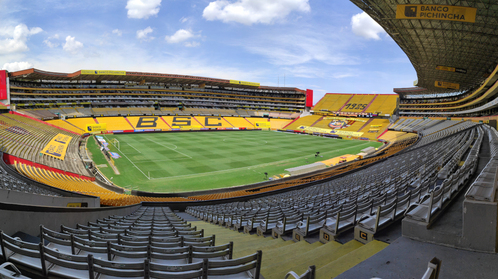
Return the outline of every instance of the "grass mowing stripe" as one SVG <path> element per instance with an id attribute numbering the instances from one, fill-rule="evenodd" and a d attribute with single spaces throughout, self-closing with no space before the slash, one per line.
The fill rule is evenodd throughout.
<path id="1" fill-rule="evenodd" d="M 152 140 L 149 138 L 146 139 L 148 140 L 162 146 L 167 148 L 178 153 L 183 155 L 192 159 L 192 157 L 181 152 L 176 150 L 177 149 L 173 149 L 162 144 Z M 177 147 L 176 144 L 175 146 Z"/>
<path id="2" fill-rule="evenodd" d="M 131 144 L 127 143 L 127 145 L 128 145 L 134 149 L 138 152 L 141 153 L 138 149 L 132 146 Z"/>
<path id="3" fill-rule="evenodd" d="M 103 173 L 114 177 L 113 182 L 120 186 L 131 185 L 135 189 L 146 191 L 174 192 L 183 191 L 202 190 L 261 182 L 265 179 L 264 172 L 268 172 L 269 176 L 284 173 L 284 169 L 314 163 L 346 154 L 355 154 L 367 146 L 379 147 L 382 143 L 361 141 L 343 140 L 266 131 L 229 131 L 229 132 L 167 133 L 158 133 L 115 135 L 107 135 L 108 139 L 117 138 L 120 142 L 129 160 L 121 159 L 114 160 L 122 174 L 117 176 L 112 173 L 108 174 L 110 168 L 104 168 Z M 323 158 L 313 156 L 319 150 Z M 150 175 L 149 179 L 142 179 L 146 172 Z M 139 147 L 140 154 L 131 147 Z M 181 154 L 176 151 L 189 155 L 192 159 Z M 116 149 L 111 144 L 110 149 Z"/>
<path id="4" fill-rule="evenodd" d="M 250 167 L 243 167 L 224 170 L 215 171 L 209 172 L 213 174 L 225 172 L 234 171 L 242 169 L 247 169 L 249 170 L 255 168 L 282 163 L 288 162 L 290 160 L 280 160 L 282 161 L 277 161 L 258 165 L 254 165 Z M 183 178 L 199 176 L 203 174 L 201 173 L 199 174 L 182 175 L 178 176 L 171 176 L 168 178 L 176 178 L 185 177 Z M 352 146 L 347 148 L 341 149 L 344 150 L 353 148 L 357 148 L 357 147 L 366 145 L 368 142 L 367 143 L 356 145 L 358 146 Z M 330 151 L 321 153 L 319 154 L 328 154 L 333 152 L 335 151 Z M 294 159 L 308 157 L 308 155 L 304 156 L 293 158 Z M 157 178 L 150 178 L 153 179 L 161 179 L 166 177 L 159 177 Z"/>
<path id="5" fill-rule="evenodd" d="M 127 157 L 125 153 L 118 149 L 121 154 L 137 169 L 149 180 L 150 180 L 150 176 L 148 176 L 137 166 L 136 165 L 136 164 Z M 104 137 L 106 138 L 107 142 L 109 142 L 109 140 L 105 135 Z"/>

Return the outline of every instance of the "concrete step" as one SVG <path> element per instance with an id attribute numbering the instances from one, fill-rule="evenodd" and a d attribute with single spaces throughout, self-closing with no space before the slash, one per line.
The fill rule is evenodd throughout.
<path id="1" fill-rule="evenodd" d="M 329 263 L 321 267 L 317 268 L 316 274 L 318 279 L 333 278 L 337 276 L 358 264 L 372 256 L 383 249 L 389 245 L 386 243 L 374 240 L 368 244 L 364 245 L 360 243 L 355 240 L 353 240 L 344 245 L 346 245 L 352 242 L 356 242 L 360 244 L 351 244 L 354 245 L 359 245 L 359 247 Z"/>

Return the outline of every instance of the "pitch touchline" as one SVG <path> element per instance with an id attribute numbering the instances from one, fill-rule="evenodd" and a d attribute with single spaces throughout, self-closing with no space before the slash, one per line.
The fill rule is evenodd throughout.
<path id="1" fill-rule="evenodd" d="M 141 153 L 140 151 L 131 145 L 132 144 L 127 143 L 127 144 L 138 152 Z"/>
<path id="2" fill-rule="evenodd" d="M 147 137 L 146 139 L 155 143 L 162 146 L 167 148 L 178 153 L 183 155 L 192 159 L 192 157 L 188 155 L 176 150 L 162 144 L 150 139 L 150 138 Z M 176 144 L 175 147 L 177 147 Z M 172 145 L 174 145 L 173 143 Z"/>
<path id="3" fill-rule="evenodd" d="M 149 178 L 140 168 L 137 167 L 139 166 L 136 166 L 134 162 L 129 159 L 124 152 L 123 152 L 119 149 L 118 149 L 125 158 L 132 163 L 134 167 L 138 169 L 145 177 L 150 180 L 150 176 Z M 105 136 L 104 136 L 108 142 L 109 142 L 108 138 Z"/>
<path id="4" fill-rule="evenodd" d="M 305 156 L 295 157 L 291 159 L 272 162 L 258 165 L 254 165 L 249 167 L 243 167 L 216 171 L 205 173 L 190 174 L 177 176 L 166 177 L 150 178 L 150 180 L 161 179 L 167 178 L 167 179 L 183 177 L 190 177 L 206 175 L 214 173 L 227 172 L 243 169 L 248 169 L 266 166 L 272 165 L 280 163 L 299 158 L 303 158 L 308 157 L 314 155 L 307 155 Z M 367 142 L 365 143 L 353 146 L 346 148 L 341 148 L 341 150 L 344 150 L 357 147 L 360 146 L 370 143 L 371 142 Z M 320 154 L 327 154 L 331 152 L 336 152 L 334 151 L 329 151 L 327 152 L 323 152 Z"/>

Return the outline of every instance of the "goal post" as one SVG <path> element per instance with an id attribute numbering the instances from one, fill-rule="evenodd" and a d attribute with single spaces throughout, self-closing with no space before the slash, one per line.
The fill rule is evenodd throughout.
<path id="1" fill-rule="evenodd" d="M 112 138 L 110 141 L 111 144 L 119 150 L 120 150 L 120 144 L 119 140 L 115 139 L 117 138 Z"/>

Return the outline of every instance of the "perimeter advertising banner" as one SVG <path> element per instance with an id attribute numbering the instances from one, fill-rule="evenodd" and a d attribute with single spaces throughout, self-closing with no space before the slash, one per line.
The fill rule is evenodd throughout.
<path id="1" fill-rule="evenodd" d="M 245 85 L 259 87 L 260 85 L 260 83 L 251 82 L 235 80 L 230 80 L 230 84 L 234 84 Z"/>
<path id="2" fill-rule="evenodd" d="M 460 6 L 436 5 L 419 5 L 421 4 L 413 5 L 411 4 L 407 5 L 397 5 L 396 15 L 396 19 L 414 19 L 437 20 L 444 20 L 465 22 L 474 23 L 476 18 L 476 8 Z"/>
<path id="3" fill-rule="evenodd" d="M 0 70 L 0 100 L 4 100 L 7 99 L 7 86 L 6 77 L 7 75 L 6 70 Z"/>
<path id="4" fill-rule="evenodd" d="M 303 130 L 306 132 L 313 132 L 325 134 L 333 134 L 343 136 L 350 136 L 359 137 L 364 134 L 362 132 L 346 131 L 330 129 L 325 129 L 316 127 L 302 126 L 298 127 L 300 128 L 298 129 Z"/>
<path id="5" fill-rule="evenodd" d="M 84 75 L 126 75 L 126 71 L 122 71 L 104 70 L 81 70 L 81 74 Z"/>
<path id="6" fill-rule="evenodd" d="M 72 138 L 71 136 L 66 135 L 62 134 L 58 134 L 48 143 L 42 151 L 41 153 L 48 155 L 61 160 L 64 160 L 66 153 L 67 148 Z"/>
<path id="7" fill-rule="evenodd" d="M 455 83 L 439 81 L 435 81 L 435 87 L 441 88 L 452 89 L 459 90 L 460 86 L 459 84 Z"/>

